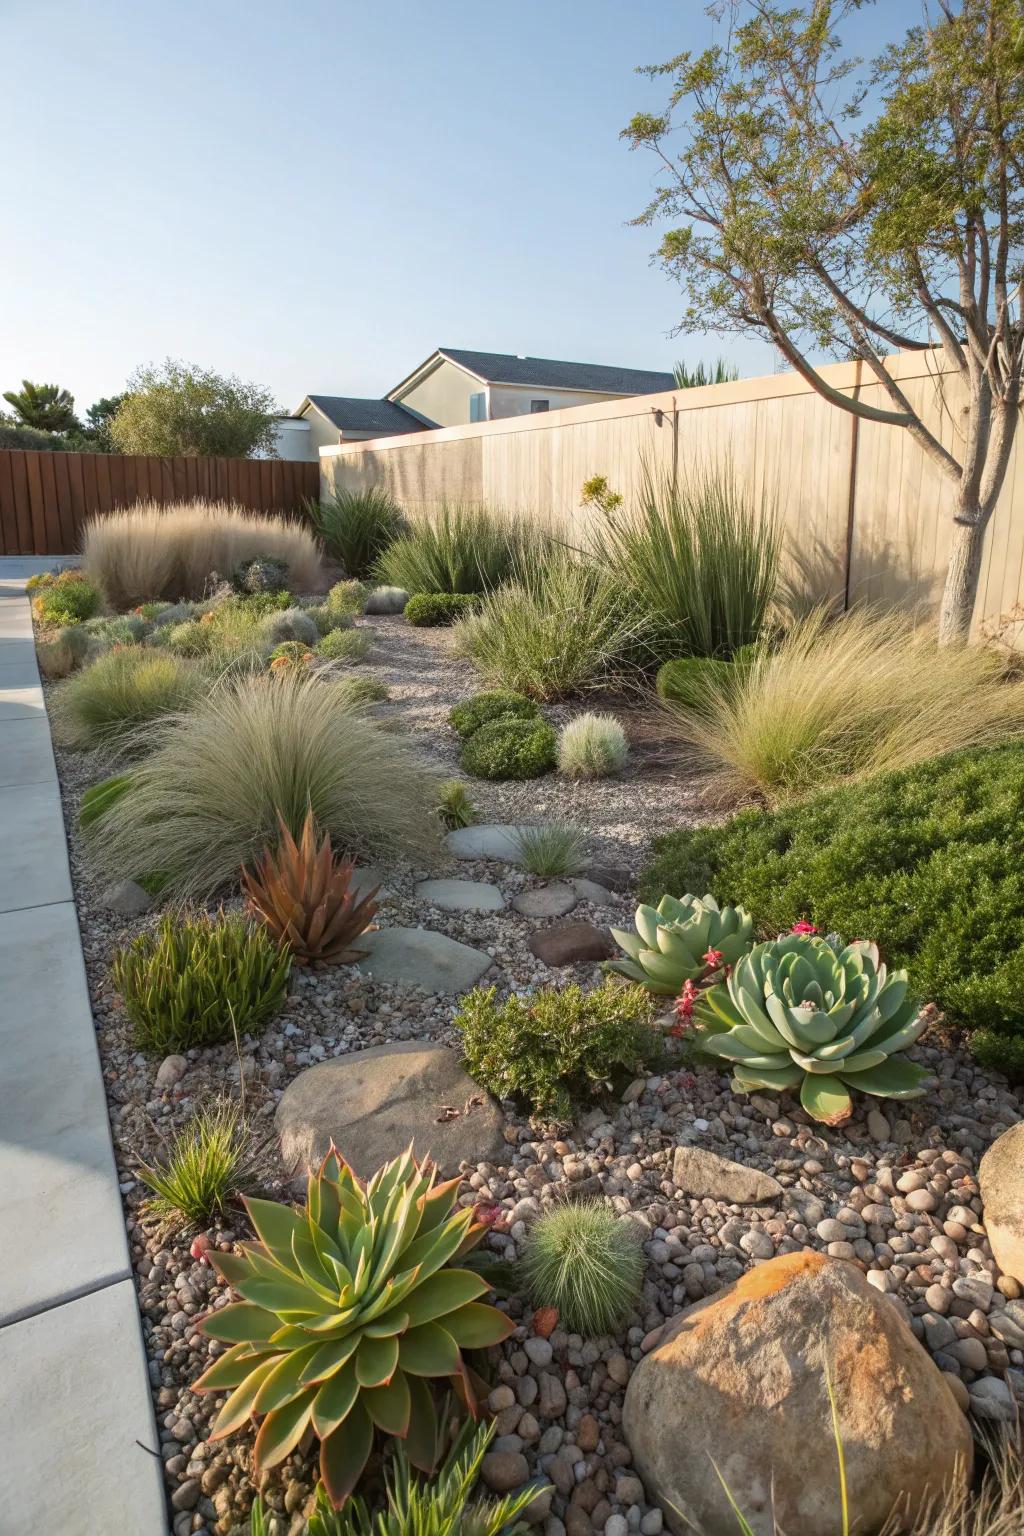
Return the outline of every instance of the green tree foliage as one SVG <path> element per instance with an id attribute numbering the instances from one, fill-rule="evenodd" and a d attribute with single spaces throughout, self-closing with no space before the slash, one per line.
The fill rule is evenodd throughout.
<path id="1" fill-rule="evenodd" d="M 268 391 L 233 376 L 225 376 L 168 358 L 162 365 L 139 368 L 129 381 L 127 393 L 109 424 L 109 437 L 118 452 L 192 457 L 207 456 L 248 457 L 259 451 L 268 456 L 274 452 L 274 400 Z"/>
<path id="2" fill-rule="evenodd" d="M 953 525 L 939 636 L 946 642 L 965 636 L 970 624 L 986 528 L 1005 476 L 1020 411 L 1024 342 L 1020 295 L 1024 207 L 1024 11 L 1020 0 L 940 0 L 867 70 L 843 51 L 844 26 L 863 0 L 813 0 L 785 8 L 765 0 L 724 0 L 721 40 L 700 54 L 684 53 L 643 73 L 672 81 L 664 114 L 639 113 L 623 132 L 631 146 L 658 154 L 662 181 L 638 223 L 669 222 L 657 254 L 687 295 L 678 331 L 755 333 L 772 341 L 790 365 L 828 401 L 865 419 L 904 428 L 953 484 Z M 933 365 L 946 381 L 958 381 L 971 409 L 956 408 L 957 433 L 944 442 L 922 418 L 884 361 L 891 349 L 940 350 Z M 881 406 L 837 392 L 810 359 L 814 352 L 858 358 L 886 401 Z"/>
<path id="3" fill-rule="evenodd" d="M 74 409 L 74 397 L 66 390 L 55 384 L 37 384 L 23 378 L 21 391 L 5 391 L 3 397 L 14 410 L 17 420 L 24 426 L 51 433 L 65 433 L 80 427 Z"/>
<path id="4" fill-rule="evenodd" d="M 111 433 L 111 422 L 128 396 L 123 392 L 110 397 L 102 397 L 89 407 L 86 413 L 86 422 L 76 436 L 81 439 L 75 446 L 88 447 L 100 452 L 117 452 Z"/>

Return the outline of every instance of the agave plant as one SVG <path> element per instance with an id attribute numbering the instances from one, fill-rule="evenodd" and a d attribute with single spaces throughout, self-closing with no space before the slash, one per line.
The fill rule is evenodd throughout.
<path id="1" fill-rule="evenodd" d="M 733 965 L 753 944 L 753 922 L 743 907 L 720 906 L 710 894 L 700 898 L 688 893 L 680 899 L 665 895 L 656 909 L 645 904 L 638 907 L 635 917 L 636 935 L 612 927 L 611 935 L 629 959 L 610 962 L 608 968 L 646 986 L 650 991 L 662 995 L 678 995 L 686 981 L 700 982 L 724 965 Z"/>
<path id="2" fill-rule="evenodd" d="M 307 814 L 298 846 L 279 811 L 280 842 L 276 851 L 266 850 L 259 859 L 253 872 L 243 866 L 242 887 L 249 904 L 277 940 L 289 944 L 294 961 L 301 966 L 312 962 L 337 963 L 359 959 L 361 952 L 351 946 L 368 927 L 379 907 L 375 899 L 379 886 L 360 898 L 350 889 L 354 863 L 336 858 L 326 835 L 318 848 L 313 813 Z"/>
<path id="3" fill-rule="evenodd" d="M 431 1471 L 439 1438 L 429 1381 L 447 1377 L 471 1412 L 476 1408 L 471 1372 L 461 1352 L 502 1342 L 515 1326 L 507 1316 L 478 1298 L 490 1288 L 478 1272 L 446 1266 L 473 1247 L 486 1230 L 471 1206 L 453 1213 L 459 1178 L 441 1184 L 414 1160 L 411 1150 L 381 1168 L 364 1187 L 333 1146 L 318 1171 L 310 1175 L 305 1211 L 257 1198 L 245 1202 L 258 1240 L 236 1255 L 209 1251 L 216 1269 L 243 1299 L 207 1315 L 200 1326 L 207 1335 L 231 1346 L 192 1387 L 197 1391 L 232 1390 L 214 1425 L 212 1439 L 230 1435 L 252 1418 L 262 1418 L 254 1449 L 255 1476 L 285 1460 L 310 1429 L 320 1438 L 320 1476 L 334 1508 L 342 1507 L 369 1459 L 376 1427 L 402 1440 L 411 1463 Z"/>
<path id="4" fill-rule="evenodd" d="M 840 939 L 790 934 L 757 945 L 737 962 L 728 978 L 703 992 L 694 1011 L 701 1031 L 697 1042 L 702 1052 L 733 1063 L 735 1091 L 800 1089 L 801 1104 L 814 1119 L 829 1124 L 840 1124 L 852 1111 L 850 1088 L 896 1100 L 921 1096 L 926 1069 L 896 1056 L 919 1037 L 930 1018 L 909 995 L 906 971 L 888 972 L 874 943 L 857 940 L 843 947 Z"/>

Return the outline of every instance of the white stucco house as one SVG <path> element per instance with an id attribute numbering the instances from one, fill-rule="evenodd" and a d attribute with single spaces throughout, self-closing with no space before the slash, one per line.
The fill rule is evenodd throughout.
<path id="1" fill-rule="evenodd" d="M 381 399 L 318 394 L 307 395 L 289 417 L 280 419 L 277 450 L 281 458 L 317 460 L 321 448 L 349 442 L 548 411 L 630 396 L 671 390 L 674 382 L 672 373 L 441 347 L 434 352 Z"/>

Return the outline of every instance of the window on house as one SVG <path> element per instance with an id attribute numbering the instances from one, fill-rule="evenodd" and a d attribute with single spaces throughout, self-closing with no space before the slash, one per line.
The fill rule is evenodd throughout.
<path id="1" fill-rule="evenodd" d="M 530 405 L 531 414 L 545 412 L 549 411 L 549 400 L 545 399 L 532 399 Z"/>
<path id="2" fill-rule="evenodd" d="M 486 406 L 486 392 L 472 393 L 469 398 L 470 418 L 470 423 L 486 421 L 487 417 Z"/>

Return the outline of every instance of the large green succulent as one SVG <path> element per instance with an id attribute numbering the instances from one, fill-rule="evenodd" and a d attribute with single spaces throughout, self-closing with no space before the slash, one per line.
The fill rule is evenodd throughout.
<path id="1" fill-rule="evenodd" d="M 645 985 L 652 993 L 677 996 L 686 981 L 700 982 L 720 965 L 733 965 L 753 944 L 753 921 L 742 907 L 720 907 L 712 896 L 697 897 L 688 893 L 680 899 L 665 894 L 657 908 L 641 904 L 635 915 L 636 934 L 613 928 L 610 933 L 629 959 L 611 962 L 608 968 Z M 709 951 L 718 954 L 719 960 L 708 960 Z"/>
<path id="2" fill-rule="evenodd" d="M 703 1052 L 733 1063 L 735 1091 L 800 1089 L 801 1104 L 814 1119 L 829 1124 L 840 1124 L 852 1111 L 850 1088 L 896 1100 L 921 1096 L 926 1069 L 895 1055 L 917 1040 L 929 1021 L 908 993 L 906 971 L 888 972 L 874 943 L 859 940 L 842 947 L 839 941 L 794 933 L 757 945 L 737 962 L 727 979 L 703 992 L 694 1014 L 701 1031 L 697 1043 Z"/>
<path id="3" fill-rule="evenodd" d="M 214 1425 L 212 1439 L 233 1433 L 252 1417 L 263 1418 L 253 1449 L 256 1475 L 284 1461 L 311 1427 L 320 1440 L 320 1476 L 335 1509 L 344 1504 L 364 1469 L 377 1428 L 402 1440 L 411 1463 L 429 1471 L 434 1463 L 438 1436 L 429 1380 L 447 1376 L 472 1411 L 476 1411 L 469 1369 L 460 1351 L 500 1343 L 515 1326 L 506 1315 L 477 1299 L 490 1288 L 478 1272 L 445 1266 L 472 1247 L 485 1232 L 471 1207 L 452 1213 L 459 1179 L 440 1184 L 407 1153 L 382 1167 L 364 1187 L 333 1147 L 318 1172 L 310 1176 L 305 1211 L 261 1199 L 245 1202 L 259 1241 L 244 1246 L 242 1254 L 209 1253 L 214 1266 L 243 1299 L 206 1315 L 201 1326 L 206 1334 L 231 1346 L 192 1387 L 198 1391 L 232 1390 Z"/>

